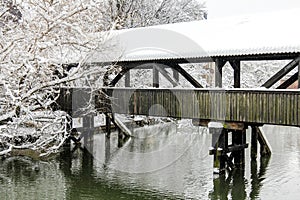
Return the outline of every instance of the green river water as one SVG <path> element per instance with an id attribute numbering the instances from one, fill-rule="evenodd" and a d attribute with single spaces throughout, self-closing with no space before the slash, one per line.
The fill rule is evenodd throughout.
<path id="1" fill-rule="evenodd" d="M 49 161 L 36 161 L 23 157 L 15 157 L 0 160 L 0 200 L 11 199 L 104 199 L 264 199 L 300 199 L 300 128 L 269 126 L 263 127 L 266 136 L 272 148 L 272 156 L 268 159 L 262 159 L 258 157 L 257 162 L 250 160 L 249 147 L 246 151 L 246 165 L 244 170 L 236 170 L 229 174 L 222 176 L 213 175 L 212 161 L 213 157 L 207 154 L 211 145 L 211 136 L 206 129 L 192 126 L 188 122 L 179 124 L 171 123 L 139 128 L 134 130 L 134 136 L 122 144 L 118 143 L 117 134 L 113 132 L 109 140 L 100 132 L 94 136 L 92 144 L 83 148 L 66 148 L 55 158 Z M 247 142 L 249 143 L 250 130 L 247 130 Z"/>

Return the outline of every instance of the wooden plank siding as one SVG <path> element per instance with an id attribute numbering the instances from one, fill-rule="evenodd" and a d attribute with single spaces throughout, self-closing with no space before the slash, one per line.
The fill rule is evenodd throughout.
<path id="1" fill-rule="evenodd" d="M 114 89 L 109 89 L 112 95 L 112 112 L 118 113 L 140 115 L 149 115 L 149 109 L 152 116 L 164 116 L 178 118 L 185 118 L 209 120 L 266 124 L 271 124 L 295 126 L 300 126 L 300 90 L 294 90 L 230 90 L 214 89 L 210 90 L 206 89 L 129 89 L 118 88 Z M 153 110 L 153 105 L 161 105 L 154 108 Z"/>
<path id="2" fill-rule="evenodd" d="M 272 124 L 294 126 L 300 126 L 300 90 L 265 90 L 243 89 L 231 89 L 227 90 L 219 89 L 146 89 L 121 88 L 103 88 L 101 89 L 111 96 L 111 107 L 107 112 L 123 114 L 145 115 L 181 118 L 209 120 L 233 122 L 240 122 L 252 124 Z M 70 113 L 72 109 L 77 108 L 89 99 L 88 94 L 89 89 L 69 89 L 67 94 L 62 90 L 61 98 L 57 101 L 61 109 L 66 110 Z M 95 106 L 101 112 L 105 112 L 102 106 L 107 106 L 108 101 L 103 99 L 103 95 L 97 95 L 100 92 L 95 92 L 92 94 L 98 96 L 95 99 Z"/>

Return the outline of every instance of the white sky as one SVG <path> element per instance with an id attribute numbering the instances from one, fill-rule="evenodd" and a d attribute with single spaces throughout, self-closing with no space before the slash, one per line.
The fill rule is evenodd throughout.
<path id="1" fill-rule="evenodd" d="M 269 12 L 280 10 L 283 10 L 295 8 L 300 8 L 300 0 L 206 0 L 206 4 L 208 11 L 208 19 L 218 18 L 223 17 L 238 15 L 250 14 L 254 13 Z"/>

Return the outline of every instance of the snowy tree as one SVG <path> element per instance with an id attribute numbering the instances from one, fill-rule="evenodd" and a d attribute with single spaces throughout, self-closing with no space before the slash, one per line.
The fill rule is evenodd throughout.
<path id="1" fill-rule="evenodd" d="M 1 2 L 0 9 L 0 85 L 2 92 L 0 98 L 0 124 L 10 120 L 6 127 L 1 127 L 0 138 L 0 155 L 7 153 L 16 148 L 33 148 L 40 149 L 46 154 L 59 148 L 67 137 L 65 116 L 60 112 L 51 112 L 51 104 L 58 98 L 59 90 L 55 89 L 62 84 L 69 84 L 73 81 L 80 79 L 88 80 L 89 76 L 103 70 L 99 66 L 92 67 L 84 64 L 91 52 L 96 51 L 100 52 L 105 46 L 106 37 L 107 33 L 103 34 L 104 28 L 100 9 L 103 3 L 96 0 L 77 0 L 73 1 L 63 0 L 19 0 L 13 1 L 7 0 Z M 76 68 L 67 71 L 66 63 L 78 63 Z M 20 128 L 30 126 L 33 130 L 29 135 Z"/>
<path id="2" fill-rule="evenodd" d="M 196 1 L 182 0 L 178 1 L 172 0 L 156 0 L 152 1 L 134 0 L 76 0 L 72 1 L 62 0 L 2 0 L 0 6 L 0 124 L 6 124 L 0 127 L 0 155 L 6 154 L 15 149 L 33 149 L 45 155 L 55 151 L 64 143 L 68 136 L 66 114 L 62 112 L 55 112 L 51 110 L 51 106 L 59 96 L 58 87 L 62 85 L 72 85 L 84 82 L 92 86 L 91 81 L 99 81 L 94 78 L 102 74 L 107 68 L 96 65 L 86 65 L 91 53 L 96 51 L 100 53 L 111 47 L 106 43 L 110 29 L 117 29 L 194 20 L 203 18 L 204 14 L 203 5 Z M 68 63 L 76 63 L 76 67 L 70 69 Z"/>
<path id="3" fill-rule="evenodd" d="M 206 15 L 205 4 L 200 2 L 196 0 L 104 0 L 103 13 L 105 13 L 104 18 L 106 24 L 108 25 L 116 22 L 116 29 L 142 27 L 161 24 L 165 24 L 181 22 L 204 19 Z"/>

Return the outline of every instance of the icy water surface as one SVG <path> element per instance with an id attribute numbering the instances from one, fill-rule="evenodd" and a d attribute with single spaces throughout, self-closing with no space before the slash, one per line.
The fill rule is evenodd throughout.
<path id="1" fill-rule="evenodd" d="M 250 161 L 249 149 L 246 150 L 246 165 L 245 170 L 238 170 L 225 176 L 215 177 L 212 172 L 212 157 L 207 154 L 211 143 L 211 138 L 206 129 L 173 123 L 169 123 L 165 125 L 157 125 L 150 127 L 145 126 L 134 130 L 134 137 L 118 144 L 117 133 L 113 133 L 109 141 L 102 133 L 94 135 L 93 145 L 88 145 L 86 149 L 75 148 L 62 152 L 58 158 L 49 162 L 34 161 L 24 158 L 10 158 L 0 161 L 0 199 L 131 199 L 273 199 L 300 199 L 300 128 L 295 128 L 268 126 L 263 128 L 271 146 L 273 154 L 270 159 L 257 159 L 257 162 Z"/>

